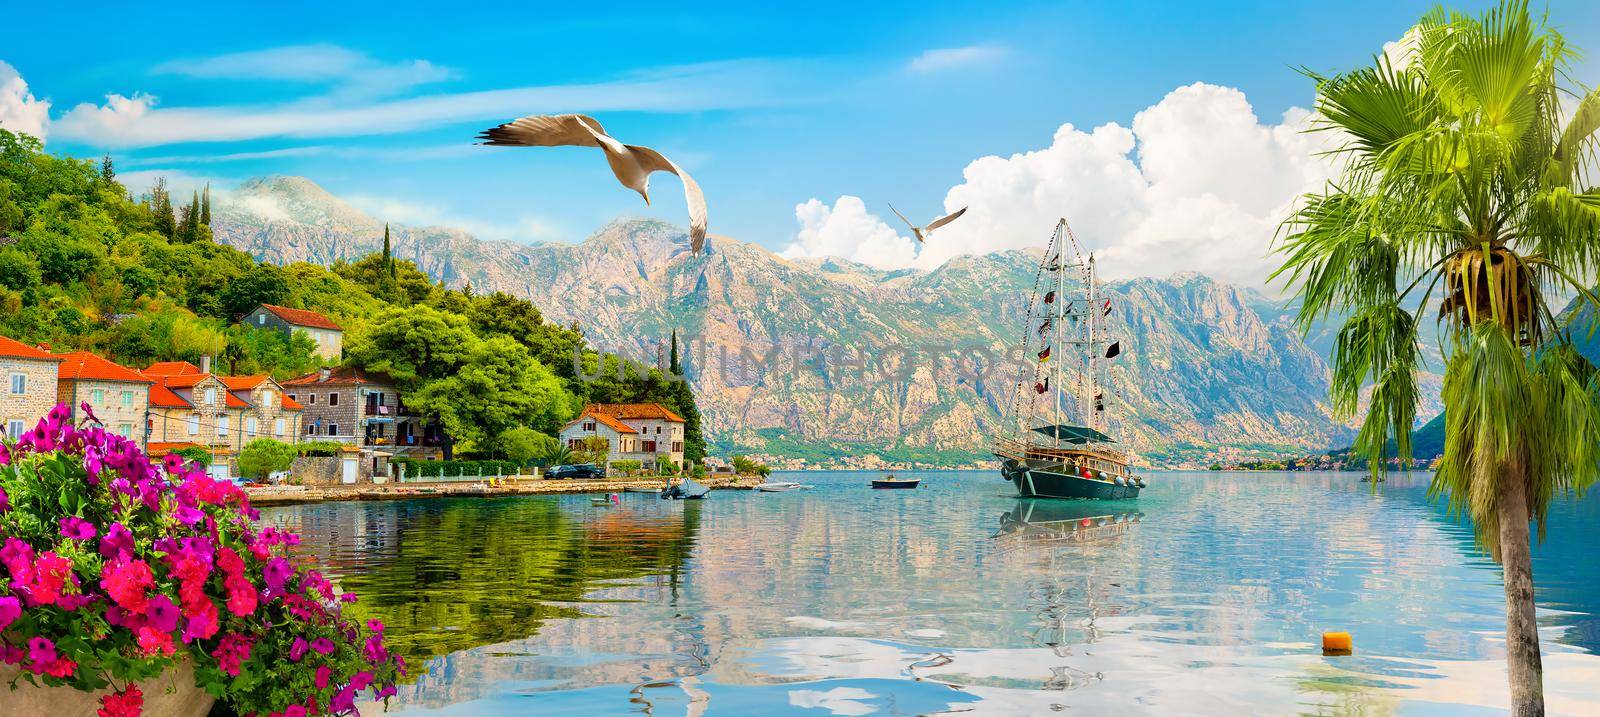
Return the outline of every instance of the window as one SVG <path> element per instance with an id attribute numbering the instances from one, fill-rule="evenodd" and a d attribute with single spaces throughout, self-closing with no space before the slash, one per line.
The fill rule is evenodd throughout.
<path id="1" fill-rule="evenodd" d="M 672 445 L 672 452 L 683 452 L 683 446 L 682 442 L 678 442 L 674 441 Z"/>
<path id="2" fill-rule="evenodd" d="M 255 416 L 250 416 L 245 419 L 244 425 L 246 434 L 252 437 L 256 435 L 258 428 L 258 420 Z"/>
<path id="3" fill-rule="evenodd" d="M 218 418 L 217 429 L 217 436 L 227 436 L 230 429 L 230 416 L 226 415 L 223 415 Z"/>
<path id="4" fill-rule="evenodd" d="M 328 431 L 327 435 L 334 436 L 339 435 L 339 424 L 335 423 L 330 423 L 328 427 Z"/>
<path id="5" fill-rule="evenodd" d="M 123 423 L 118 425 L 117 432 L 118 434 L 125 438 L 131 438 L 133 434 L 133 425 L 130 423 Z"/>
<path id="6" fill-rule="evenodd" d="M 213 387 L 207 387 L 204 392 L 204 403 L 208 405 L 213 404 L 216 399 L 216 389 Z"/>
<path id="7" fill-rule="evenodd" d="M 657 425 L 654 429 L 654 433 L 658 435 L 661 433 L 661 427 Z"/>
<path id="8" fill-rule="evenodd" d="M 6 429 L 6 433 L 11 439 L 15 440 L 20 439 L 25 430 L 25 425 L 23 420 L 17 419 L 12 419 L 7 422 Z"/>
<path id="9" fill-rule="evenodd" d="M 199 431 L 199 415 L 191 414 L 187 419 L 187 431 L 190 436 L 198 435 Z"/>
<path id="10" fill-rule="evenodd" d="M 10 374 L 10 392 L 15 395 L 22 395 L 27 393 L 27 375 L 20 372 L 14 372 Z"/>
<path id="11" fill-rule="evenodd" d="M 315 405 L 317 396 L 313 393 L 308 395 L 308 405 Z"/>
<path id="12" fill-rule="evenodd" d="M 92 402 L 93 406 L 103 406 L 105 402 L 104 391 L 103 389 L 95 389 L 91 392 Z"/>
<path id="13" fill-rule="evenodd" d="M 643 441 L 643 452 L 652 453 L 657 452 L 657 441 L 651 440 Z"/>
<path id="14" fill-rule="evenodd" d="M 313 436 L 316 435 L 316 424 L 307 424 L 305 427 L 305 435 Z"/>
<path id="15" fill-rule="evenodd" d="M 339 394 L 331 392 L 328 395 L 328 406 L 339 406 Z"/>
<path id="16" fill-rule="evenodd" d="M 258 314 L 258 326 L 264 326 L 267 318 L 264 312 L 260 314 Z"/>
<path id="17" fill-rule="evenodd" d="M 285 426 L 283 418 L 277 418 L 274 422 L 274 436 L 281 436 L 284 434 Z"/>
<path id="18" fill-rule="evenodd" d="M 125 390 L 121 392 L 121 400 L 123 408 L 130 408 L 133 406 L 134 398 L 134 392 L 130 390 Z"/>
<path id="19" fill-rule="evenodd" d="M 275 392 L 268 390 L 262 391 L 262 399 L 265 406 L 270 407 L 274 406 L 276 396 Z"/>
<path id="20" fill-rule="evenodd" d="M 291 394 L 287 394 L 287 396 L 290 400 L 297 401 L 298 399 L 297 394 L 289 393 Z"/>
<path id="21" fill-rule="evenodd" d="M 596 424 L 593 422 L 585 422 L 582 426 L 582 430 L 592 432 L 596 430 Z"/>

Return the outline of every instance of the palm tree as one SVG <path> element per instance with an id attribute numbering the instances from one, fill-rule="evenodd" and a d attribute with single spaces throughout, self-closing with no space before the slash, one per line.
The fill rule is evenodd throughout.
<path id="1" fill-rule="evenodd" d="M 1514 715 L 1543 715 L 1542 679 L 1530 557 L 1530 522 L 1542 524 L 1553 495 L 1590 486 L 1600 471 L 1600 378 L 1569 340 L 1570 322 L 1546 303 L 1567 289 L 1600 306 L 1587 287 L 1600 268 L 1600 192 L 1594 186 L 1600 94 L 1572 89 L 1567 69 L 1574 50 L 1522 1 L 1512 0 L 1475 17 L 1437 10 L 1424 17 L 1392 56 L 1379 56 L 1371 67 L 1317 80 L 1321 129 L 1337 137 L 1341 176 L 1322 193 L 1308 196 L 1282 227 L 1280 270 L 1300 305 L 1298 321 L 1303 331 L 1335 314 L 1345 318 L 1333 352 L 1331 398 L 1335 409 L 1354 416 L 1367 385 L 1371 396 L 1355 446 L 1381 475 L 1388 440 L 1408 466 L 1417 395 L 1418 324 L 1431 318 L 1439 323 L 1444 363 L 1445 448 L 1430 490 L 1472 520 L 1479 545 L 1502 565 L 1507 605 L 1507 656 Z M 1563 100 L 1576 107 L 1564 121 Z"/>

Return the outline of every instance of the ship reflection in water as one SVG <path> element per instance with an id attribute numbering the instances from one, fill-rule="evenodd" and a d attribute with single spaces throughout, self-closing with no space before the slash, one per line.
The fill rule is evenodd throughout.
<path id="1" fill-rule="evenodd" d="M 1500 637 L 1503 606 L 1496 568 L 1472 549 L 1471 532 L 1426 500 L 1424 478 L 1395 478 L 1375 494 L 1351 475 L 1164 474 L 1135 501 L 1018 500 L 994 472 L 925 473 L 918 491 L 871 491 L 860 473 L 805 474 L 815 490 L 784 493 L 717 492 L 701 504 L 626 497 L 618 508 L 591 509 L 585 496 L 333 504 L 273 509 L 265 517 L 308 532 L 305 550 L 330 563 L 345 587 L 362 595 L 362 617 L 378 617 L 419 672 L 390 709 L 398 715 L 780 715 L 1132 713 L 1494 714 L 1506 704 Z M 1588 548 L 1600 540 L 1600 494 L 1554 504 L 1547 543 L 1535 554 L 1551 714 L 1600 714 L 1600 593 L 1600 557 Z M 1321 629 L 1349 629 L 1356 637 L 1356 656 L 1324 659 L 1315 648 Z"/>

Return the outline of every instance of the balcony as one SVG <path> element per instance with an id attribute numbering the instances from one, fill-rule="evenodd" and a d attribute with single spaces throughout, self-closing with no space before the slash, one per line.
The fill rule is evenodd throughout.
<path id="1" fill-rule="evenodd" d="M 368 403 L 363 405 L 363 415 L 367 416 L 386 417 L 401 417 L 407 415 L 404 406 L 390 405 L 380 405 Z"/>

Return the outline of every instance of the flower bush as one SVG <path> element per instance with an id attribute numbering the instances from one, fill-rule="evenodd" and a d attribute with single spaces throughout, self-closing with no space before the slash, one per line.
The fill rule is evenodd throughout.
<path id="1" fill-rule="evenodd" d="M 316 714 L 354 714 L 357 697 L 383 699 L 393 694 L 404 663 L 384 646 L 382 624 L 374 620 L 362 628 L 341 615 L 354 596 L 341 593 L 320 573 L 292 560 L 288 552 L 299 537 L 270 527 L 259 530 L 245 493 L 231 483 L 210 479 L 201 467 L 172 454 L 154 463 L 130 440 L 104 430 L 85 403 L 83 425 L 75 425 L 62 404 L 14 443 L 0 442 L 0 592 L 0 659 L 21 669 L 20 679 L 38 685 L 110 690 L 101 701 L 100 717 L 136 716 L 142 713 L 143 696 L 135 684 L 187 660 L 193 668 L 196 684 L 243 715 L 294 717 Z"/>

